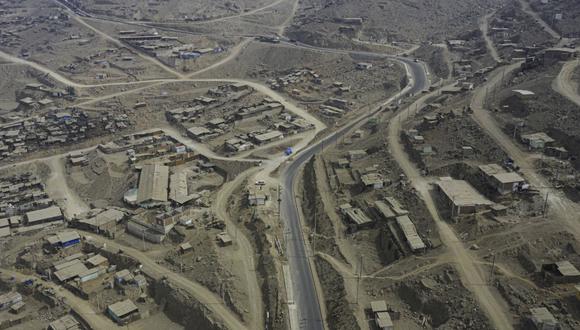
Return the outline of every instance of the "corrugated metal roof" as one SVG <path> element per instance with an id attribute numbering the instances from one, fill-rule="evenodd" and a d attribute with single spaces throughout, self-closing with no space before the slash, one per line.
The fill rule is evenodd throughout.
<path id="1" fill-rule="evenodd" d="M 57 206 L 53 206 L 44 209 L 33 211 L 26 213 L 27 218 L 29 223 L 32 223 L 49 219 L 62 217 L 62 213 L 60 208 Z"/>
<path id="2" fill-rule="evenodd" d="M 54 274 L 58 279 L 58 280 L 62 282 L 74 278 L 87 271 L 88 269 L 85 265 L 79 262 L 70 266 L 71 267 L 64 268 L 54 273 Z"/>
<path id="3" fill-rule="evenodd" d="M 169 169 L 170 167 L 158 164 L 154 164 L 150 165 L 144 165 L 140 175 L 138 195 L 137 199 L 138 203 L 149 201 L 166 202 L 168 199 L 168 191 Z"/>
<path id="4" fill-rule="evenodd" d="M 138 311 L 138 307 L 129 299 L 122 301 L 113 304 L 108 307 L 109 311 L 118 317 L 122 317 L 133 312 Z"/>
<path id="5" fill-rule="evenodd" d="M 413 251 L 424 249 L 426 247 L 424 243 L 418 234 L 415 226 L 407 215 L 403 215 L 405 216 L 400 216 L 396 219 L 399 226 L 403 232 L 408 243 L 410 247 Z"/>

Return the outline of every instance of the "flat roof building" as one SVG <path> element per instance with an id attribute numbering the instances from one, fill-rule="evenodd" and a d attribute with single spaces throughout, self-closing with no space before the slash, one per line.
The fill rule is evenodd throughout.
<path id="1" fill-rule="evenodd" d="M 68 231 L 46 236 L 46 240 L 52 247 L 57 248 L 64 248 L 68 247 L 73 246 L 80 243 L 81 238 L 79 234 L 75 231 Z"/>
<path id="2" fill-rule="evenodd" d="M 48 327 L 48 330 L 79 330 L 83 329 L 83 328 L 80 323 L 73 316 L 69 314 L 66 315 L 50 323 Z"/>
<path id="3" fill-rule="evenodd" d="M 31 211 L 26 213 L 27 225 L 35 225 L 50 222 L 62 220 L 64 219 L 61 209 L 57 206 L 53 206 L 39 210 Z"/>
<path id="4" fill-rule="evenodd" d="M 542 273 L 544 274 L 544 278 L 549 281 L 555 283 L 576 283 L 580 281 L 580 272 L 573 264 L 568 261 L 560 261 L 554 263 L 546 264 L 542 265 Z"/>
<path id="5" fill-rule="evenodd" d="M 153 164 L 149 165 L 144 165 L 140 175 L 138 193 L 137 201 L 140 205 L 153 206 L 163 204 L 168 201 L 169 170 L 170 167 L 158 164 Z"/>
<path id="6" fill-rule="evenodd" d="M 487 208 L 494 204 L 494 203 L 487 199 L 467 182 L 463 180 L 455 180 L 447 177 L 445 178 L 441 178 L 436 184 L 444 202 L 450 209 L 452 217 L 467 214 L 472 214 Z"/>
<path id="7" fill-rule="evenodd" d="M 280 140 L 284 138 L 284 135 L 279 131 L 271 131 L 266 133 L 254 135 L 254 137 L 253 138 L 256 144 L 263 144 L 271 142 L 276 140 Z"/>

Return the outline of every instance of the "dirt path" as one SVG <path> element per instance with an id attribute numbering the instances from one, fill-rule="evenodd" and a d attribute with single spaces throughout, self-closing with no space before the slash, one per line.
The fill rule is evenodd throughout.
<path id="1" fill-rule="evenodd" d="M 71 14 L 72 18 L 80 24 L 89 29 L 103 38 L 122 48 L 133 48 L 127 44 L 123 43 L 117 39 L 87 23 L 84 19 L 80 17 L 66 7 Z M 158 67 L 167 73 L 178 78 L 186 78 L 182 73 L 176 71 L 168 66 L 157 59 L 146 55 L 137 50 L 134 50 L 139 57 L 145 60 Z"/>
<path id="2" fill-rule="evenodd" d="M 548 197 L 550 215 L 561 221 L 562 225 L 578 239 L 580 239 L 580 219 L 579 215 L 580 208 L 578 204 L 574 203 L 568 199 L 559 191 L 553 188 L 549 182 L 536 171 L 532 158 L 518 146 L 514 140 L 503 132 L 489 111 L 484 110 L 486 88 L 493 89 L 501 83 L 503 75 L 502 69 L 498 69 L 490 76 L 486 85 L 477 89 L 472 100 L 471 105 L 473 112 L 472 117 L 476 122 L 519 166 L 523 175 L 530 184 L 535 188 L 539 190 L 541 194 Z M 506 76 L 519 67 L 521 63 L 516 63 L 505 68 L 506 72 Z"/>
<path id="3" fill-rule="evenodd" d="M 52 288 L 57 295 L 66 298 L 67 304 L 93 329 L 121 329 L 124 328 L 119 326 L 110 319 L 101 313 L 96 313 L 88 301 L 82 299 L 62 287 L 51 282 L 45 282 L 43 281 L 35 275 L 27 275 L 17 272 L 11 270 L 1 269 L 0 272 L 13 277 L 21 282 L 33 278 L 39 283 L 42 283 L 43 286 Z"/>
<path id="4" fill-rule="evenodd" d="M 559 33 L 557 32 L 542 19 L 530 6 L 527 0 L 518 0 L 521 6 L 522 10 L 536 20 L 536 22 L 542 26 L 544 30 L 554 38 L 556 39 L 560 39 L 561 37 Z"/>
<path id="5" fill-rule="evenodd" d="M 217 217 L 225 221 L 227 230 L 231 237 L 234 238 L 238 248 L 235 251 L 235 258 L 243 263 L 244 268 L 243 272 L 245 276 L 247 285 L 245 289 L 249 297 L 251 316 L 251 329 L 260 329 L 264 327 L 264 309 L 262 296 L 262 292 L 257 279 L 255 257 L 256 254 L 250 242 L 237 225 L 230 217 L 227 210 L 228 210 L 229 199 L 237 188 L 251 175 L 255 173 L 259 168 L 255 168 L 245 172 L 226 184 L 217 192 L 217 197 L 212 206 L 212 210 Z"/>
<path id="6" fill-rule="evenodd" d="M 448 69 L 448 74 L 445 80 L 450 81 L 453 77 L 453 63 L 451 59 L 451 54 L 447 45 L 448 44 L 443 43 L 441 44 L 433 44 L 433 46 L 441 48 L 443 52 L 444 59 Z"/>
<path id="7" fill-rule="evenodd" d="M 402 128 L 401 123 L 403 117 L 410 117 L 412 109 L 421 108 L 414 104 L 399 113 L 390 121 L 388 129 L 388 143 L 391 150 L 391 154 L 421 196 L 438 229 L 443 244 L 448 247 L 452 254 L 452 261 L 460 276 L 463 285 L 474 294 L 476 300 L 496 329 L 513 329 L 511 317 L 505 307 L 505 303 L 498 298 L 487 285 L 482 269 L 476 263 L 476 256 L 470 253 L 447 222 L 440 218 L 434 201 L 430 193 L 430 185 L 407 156 L 399 139 Z M 430 93 L 418 100 L 416 104 L 421 106 L 432 93 Z"/>
<path id="8" fill-rule="evenodd" d="M 225 304 L 222 299 L 197 282 L 188 279 L 160 265 L 146 254 L 136 249 L 118 243 L 100 236 L 94 236 L 92 233 L 84 232 L 85 236 L 97 242 L 103 243 L 112 248 L 121 250 L 126 254 L 138 260 L 143 266 L 143 271 L 154 278 L 161 278 L 165 276 L 167 280 L 185 291 L 213 312 L 213 317 L 220 319 L 224 322 L 229 329 L 248 329 L 241 321 Z"/>
<path id="9" fill-rule="evenodd" d="M 575 71 L 579 64 L 579 60 L 574 60 L 565 63 L 562 68 L 560 72 L 552 84 L 552 89 L 574 103 L 578 106 L 580 106 L 580 96 L 578 92 L 578 83 L 572 80 Z"/>
<path id="10" fill-rule="evenodd" d="M 502 61 L 500 57 L 494 44 L 489 35 L 489 18 L 495 14 L 495 12 L 483 16 L 480 23 L 480 29 L 484 38 L 486 45 L 487 48 L 489 52 L 492 57 L 496 62 L 501 63 Z"/>
<path id="11" fill-rule="evenodd" d="M 90 209 L 82 199 L 72 190 L 71 190 L 66 181 L 64 163 L 66 160 L 62 157 L 53 157 L 45 162 L 50 168 L 51 172 L 49 177 L 46 182 L 46 189 L 48 194 L 56 201 L 61 201 L 64 212 L 69 219 Z"/>

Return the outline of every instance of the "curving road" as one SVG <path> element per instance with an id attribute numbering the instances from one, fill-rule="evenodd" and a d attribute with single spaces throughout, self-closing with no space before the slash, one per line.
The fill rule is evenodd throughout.
<path id="1" fill-rule="evenodd" d="M 282 173 L 281 180 L 284 188 L 281 207 L 282 216 L 287 233 L 286 238 L 286 247 L 293 291 L 294 301 L 296 308 L 297 317 L 301 327 L 311 330 L 324 329 L 324 323 L 314 278 L 312 266 L 309 258 L 312 254 L 308 252 L 308 244 L 303 235 L 302 226 L 296 200 L 295 184 L 301 167 L 314 155 L 322 150 L 323 146 L 334 143 L 359 123 L 381 111 L 385 105 L 402 98 L 408 93 L 413 94 L 419 93 L 427 88 L 429 83 L 425 67 L 422 63 L 418 63 L 406 58 L 384 55 L 388 57 L 403 62 L 407 68 L 411 79 L 406 89 L 391 98 L 371 112 L 362 116 L 299 153 L 287 166 Z M 365 52 L 359 52 L 362 56 Z"/>

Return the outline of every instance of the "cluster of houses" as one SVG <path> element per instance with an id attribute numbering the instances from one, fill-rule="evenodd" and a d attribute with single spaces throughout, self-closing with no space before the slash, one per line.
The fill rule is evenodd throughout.
<path id="1" fill-rule="evenodd" d="M 159 34 L 154 28 L 152 30 L 144 32 L 139 32 L 135 30 L 125 30 L 119 32 L 119 40 L 152 56 L 163 60 L 172 59 L 190 60 L 198 58 L 204 55 L 220 53 L 225 50 L 220 46 L 200 48 L 192 44 L 186 44 L 180 41 L 178 37 L 167 36 Z M 174 65 L 175 61 L 168 63 Z"/>
<path id="2" fill-rule="evenodd" d="M 109 132 L 115 132 L 126 128 L 130 125 L 127 117 L 123 115 L 115 115 L 103 114 L 98 119 L 91 117 L 83 111 L 76 109 L 63 110 L 55 109 L 44 115 L 31 117 L 14 121 L 0 126 L 0 159 L 19 156 L 32 152 L 61 145 L 73 144 Z"/>
<path id="3" fill-rule="evenodd" d="M 316 73 L 316 71 L 309 69 L 296 69 L 285 75 L 275 79 L 271 79 L 267 80 L 267 84 L 274 90 L 282 90 L 290 87 L 294 85 L 308 81 L 312 82 L 316 84 L 323 84 L 319 74 Z"/>
<path id="4" fill-rule="evenodd" d="M 46 194 L 43 183 L 35 176 L 31 174 L 22 174 L 17 176 L 8 177 L 0 179 L 0 238 L 9 236 L 17 232 L 24 232 L 31 230 L 39 229 L 54 222 L 62 222 L 64 217 L 59 207 L 55 205 L 54 201 Z"/>
<path id="5" fill-rule="evenodd" d="M 22 45 L 22 39 L 19 35 L 20 33 L 39 26 L 44 26 L 49 32 L 59 31 L 69 26 L 69 17 L 66 13 L 53 11 L 51 14 L 34 16 L 30 15 L 20 15 L 15 11 L 10 10 L 7 6 L 2 9 L 3 15 L 0 25 L 2 32 L 0 32 L 0 46 L 7 47 L 14 49 Z M 29 50 L 25 50 L 26 54 L 30 57 Z"/>

